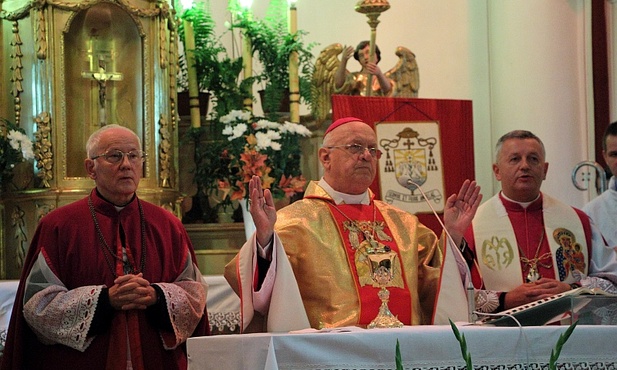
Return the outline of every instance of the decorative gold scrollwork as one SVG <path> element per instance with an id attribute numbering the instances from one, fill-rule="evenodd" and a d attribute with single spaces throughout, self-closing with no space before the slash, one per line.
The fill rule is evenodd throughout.
<path id="1" fill-rule="evenodd" d="M 15 262 L 17 269 L 21 269 L 23 265 L 25 258 L 27 247 L 27 236 L 25 230 L 25 223 L 24 219 L 25 213 L 19 206 L 15 206 L 11 215 L 12 223 L 13 228 L 14 226 L 14 239 L 17 240 L 17 245 L 15 253 Z"/>
<path id="2" fill-rule="evenodd" d="M 39 222 L 43 216 L 47 215 L 50 212 L 55 209 L 55 205 L 51 204 L 42 203 L 42 204 L 37 202 L 36 204 L 35 202 L 36 212 L 36 218 L 37 222 Z"/>
<path id="3" fill-rule="evenodd" d="M 171 149 L 172 147 L 170 137 L 171 136 L 168 128 L 168 124 L 166 120 L 162 114 L 159 120 L 159 131 L 161 140 L 159 146 L 159 158 L 160 172 L 159 172 L 161 187 L 166 188 L 170 188 L 171 186 L 170 178 L 171 168 L 170 161 L 171 163 Z"/>
<path id="4" fill-rule="evenodd" d="M 37 9 L 36 15 L 37 19 L 35 23 L 36 40 L 37 50 L 37 58 L 44 61 L 47 57 L 47 49 L 46 26 L 46 22 L 44 13 L 43 9 Z"/>
<path id="5" fill-rule="evenodd" d="M 34 152 L 38 170 L 38 177 L 42 180 L 41 187 L 50 188 L 51 186 L 49 181 L 53 179 L 53 168 L 54 162 L 51 138 L 51 119 L 48 112 L 42 112 L 36 117 L 35 121 L 37 126 L 37 130 L 35 133 L 35 148 Z"/>
<path id="6" fill-rule="evenodd" d="M 13 36 L 11 42 L 11 54 L 10 56 L 12 60 L 10 70 L 11 68 L 11 84 L 12 82 L 11 94 L 14 98 L 15 123 L 18 127 L 20 125 L 21 107 L 21 100 L 20 96 L 23 91 L 22 80 L 23 82 L 22 69 L 23 69 L 22 60 L 23 54 L 21 50 L 22 41 L 19 34 L 19 25 L 16 19 L 13 23 L 12 30 Z"/>

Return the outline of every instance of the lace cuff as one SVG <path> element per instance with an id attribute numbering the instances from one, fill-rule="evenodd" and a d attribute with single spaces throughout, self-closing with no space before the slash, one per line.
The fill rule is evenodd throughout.
<path id="1" fill-rule="evenodd" d="M 490 290 L 476 290 L 475 294 L 475 298 L 476 310 L 483 313 L 491 313 L 495 311 L 500 305 L 498 292 Z"/>

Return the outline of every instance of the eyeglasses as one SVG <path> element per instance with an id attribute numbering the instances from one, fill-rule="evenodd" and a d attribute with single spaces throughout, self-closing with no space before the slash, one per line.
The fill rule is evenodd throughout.
<path id="1" fill-rule="evenodd" d="M 131 164 L 136 164 L 140 162 L 144 162 L 147 155 L 146 153 L 140 150 L 134 151 L 130 151 L 126 153 L 119 150 L 108 150 L 106 152 L 90 158 L 94 160 L 101 157 L 105 158 L 106 161 L 110 163 L 115 164 L 122 162 L 125 155 Z"/>
<path id="2" fill-rule="evenodd" d="M 382 155 L 382 151 L 374 147 L 369 147 L 359 144 L 355 143 L 353 144 L 331 146 L 325 147 L 329 149 L 336 148 L 346 149 L 345 150 L 352 155 L 359 155 L 363 154 L 367 149 L 373 158 L 379 159 Z"/>

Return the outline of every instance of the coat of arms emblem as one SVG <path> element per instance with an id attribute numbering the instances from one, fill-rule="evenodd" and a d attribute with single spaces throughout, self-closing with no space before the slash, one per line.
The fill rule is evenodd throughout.
<path id="1" fill-rule="evenodd" d="M 411 213 L 419 213 L 430 212 L 430 208 L 425 202 L 419 187 L 423 190 L 437 212 L 443 210 L 443 204 L 442 200 L 444 192 L 441 158 L 441 147 L 439 141 L 439 127 L 437 122 L 383 122 L 376 125 L 379 148 L 386 154 L 380 159 L 380 178 L 381 198 L 387 202 Z"/>

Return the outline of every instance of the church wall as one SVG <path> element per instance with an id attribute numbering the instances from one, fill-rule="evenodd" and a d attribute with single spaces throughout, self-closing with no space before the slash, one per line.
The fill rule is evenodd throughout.
<path id="1" fill-rule="evenodd" d="M 525 1 L 489 2 L 489 34 L 491 134 L 493 143 L 504 133 L 519 128 L 531 130 L 544 141 L 550 166 L 543 189 L 576 206 L 583 206 L 585 194 L 575 189 L 570 179 L 572 169 L 578 162 L 588 159 L 587 148 L 593 145 L 593 134 L 587 135 L 588 123 L 593 122 L 593 102 L 587 100 L 588 90 L 587 81 L 591 81 L 591 61 L 585 58 L 591 50 L 586 49 L 591 46 L 586 38 L 589 33 L 585 19 L 588 15 L 583 2 L 545 1 L 529 3 Z M 526 14 L 522 10 L 530 7 L 534 9 Z"/>

